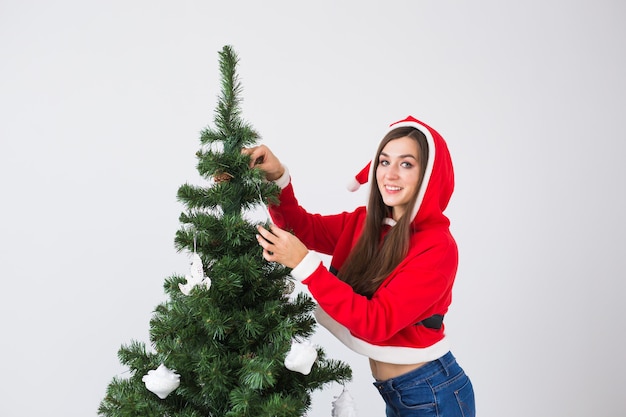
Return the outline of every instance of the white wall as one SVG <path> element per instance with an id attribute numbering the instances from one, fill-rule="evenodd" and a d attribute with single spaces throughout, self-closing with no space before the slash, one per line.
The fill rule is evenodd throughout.
<path id="1" fill-rule="evenodd" d="M 411 114 L 434 126 L 447 139 L 456 165 L 457 187 L 448 212 L 461 252 L 454 303 L 446 320 L 456 355 L 474 381 L 479 417 L 624 416 L 624 301 L 624 178 L 626 70 L 624 3 L 617 1 L 351 1 L 347 2 L 233 1 L 1 1 L 0 8 L 0 270 L 3 276 L 0 309 L 2 375 L 0 415 L 9 417 L 42 415 L 93 416 L 111 378 L 124 372 L 115 355 L 120 345 L 133 339 L 147 340 L 152 309 L 163 300 L 163 278 L 188 271 L 188 256 L 174 251 L 173 240 L 182 206 L 175 199 L 179 184 L 200 181 L 194 168 L 199 131 L 211 122 L 219 88 L 218 51 L 226 44 L 233 45 L 241 59 L 239 69 L 244 87 L 244 115 L 291 169 L 302 204 L 312 211 L 331 213 L 358 205 L 364 196 L 348 194 L 343 185 L 371 156 L 387 124 Z M 347 388 L 358 402 L 360 417 L 383 416 L 383 404 L 373 389 L 366 359 L 350 353 L 321 329 L 314 338 L 331 356 L 351 363 L 356 378 Z M 317 393 L 310 417 L 330 416 L 330 401 L 342 391 L 340 385 Z"/>

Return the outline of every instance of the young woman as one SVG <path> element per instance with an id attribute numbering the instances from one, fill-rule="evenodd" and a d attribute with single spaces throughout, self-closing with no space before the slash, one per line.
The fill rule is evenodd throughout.
<path id="1" fill-rule="evenodd" d="M 316 312 L 317 320 L 353 351 L 368 357 L 375 385 L 385 402 L 387 417 L 421 416 L 464 417 L 476 416 L 472 384 L 452 354 L 444 332 L 443 318 L 451 302 L 451 293 L 458 263 L 457 245 L 449 230 L 449 219 L 443 214 L 454 188 L 453 167 L 446 143 L 434 129 L 410 116 L 391 125 L 378 147 L 375 157 L 364 171 L 372 180 L 368 204 L 353 211 L 334 215 L 309 214 L 299 205 L 292 187 L 288 170 L 265 145 L 244 150 L 251 158 L 251 164 L 263 170 L 268 180 L 274 181 L 281 187 L 280 204 L 270 207 L 273 223 L 268 230 L 259 226 L 258 240 L 266 260 L 280 263 L 292 269 L 292 276 L 306 285 L 319 306 Z M 329 269 L 325 267 L 317 253 L 332 255 Z"/>

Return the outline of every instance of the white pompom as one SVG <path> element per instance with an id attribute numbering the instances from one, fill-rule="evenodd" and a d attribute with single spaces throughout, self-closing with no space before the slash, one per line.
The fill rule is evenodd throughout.
<path id="1" fill-rule="evenodd" d="M 285 367 L 290 370 L 299 372 L 305 375 L 309 374 L 314 363 L 317 358 L 317 350 L 308 342 L 301 343 L 296 341 L 292 341 L 291 348 L 284 361 Z"/>
<path id="2" fill-rule="evenodd" d="M 343 391 L 340 396 L 335 399 L 332 404 L 332 417 L 357 417 L 356 411 L 355 402 L 353 398 L 349 393 L 344 387 Z"/>
<path id="3" fill-rule="evenodd" d="M 211 285 L 211 281 L 209 277 L 205 277 L 204 274 L 202 261 L 200 257 L 197 253 L 193 253 L 193 257 L 190 269 L 190 275 L 186 275 L 185 277 L 187 281 L 186 284 L 179 283 L 179 288 L 184 295 L 189 295 L 191 291 L 195 286 L 200 285 L 204 285 L 208 290 Z"/>
<path id="4" fill-rule="evenodd" d="M 148 371 L 148 374 L 143 376 L 142 380 L 148 390 L 156 394 L 159 398 L 164 399 L 180 385 L 180 376 L 167 368 L 163 363 L 157 369 Z"/>

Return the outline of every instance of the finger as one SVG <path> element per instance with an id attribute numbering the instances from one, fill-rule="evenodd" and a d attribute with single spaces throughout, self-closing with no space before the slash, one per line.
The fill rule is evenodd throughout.
<path id="1" fill-rule="evenodd" d="M 252 148 L 242 148 L 241 152 L 242 154 L 249 155 L 250 157 L 249 167 L 251 168 L 263 161 L 263 150 L 258 147 L 254 147 Z"/>
<path id="2" fill-rule="evenodd" d="M 266 240 L 271 243 L 272 243 L 276 236 L 275 234 L 274 234 L 262 226 L 260 225 L 256 227 L 260 235 Z"/>
<path id="3" fill-rule="evenodd" d="M 273 253 L 266 250 L 265 249 L 262 253 L 263 258 L 267 261 L 270 262 L 274 262 Z"/>
<path id="4" fill-rule="evenodd" d="M 260 246 L 264 249 L 268 250 L 270 247 L 274 245 L 273 243 L 262 236 L 258 234 L 257 235 L 257 240 Z"/>
<path id="5" fill-rule="evenodd" d="M 269 232 L 279 238 L 285 234 L 287 232 L 279 227 L 272 223 L 269 226 Z"/>
<path id="6" fill-rule="evenodd" d="M 259 234 L 257 234 L 256 236 L 258 244 L 262 247 L 263 251 L 262 253 L 264 258 L 269 261 L 271 260 L 269 257 L 274 255 L 274 252 L 269 249 L 273 248 L 273 244 L 265 239 L 264 237 Z"/>
<path id="7" fill-rule="evenodd" d="M 278 238 L 266 229 L 261 226 L 256 227 L 260 232 L 257 236 L 257 240 L 259 244 L 263 249 L 264 257 L 268 260 L 273 261 L 273 259 L 270 259 L 269 256 L 273 256 L 276 252 L 276 246 L 274 241 Z"/>

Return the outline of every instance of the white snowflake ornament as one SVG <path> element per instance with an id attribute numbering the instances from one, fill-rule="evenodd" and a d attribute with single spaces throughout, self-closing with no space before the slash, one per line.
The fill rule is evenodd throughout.
<path id="1" fill-rule="evenodd" d="M 335 397 L 335 401 L 333 401 L 332 406 L 332 417 L 357 417 L 354 399 L 344 387 L 343 391 L 339 397 Z"/>
<path id="2" fill-rule="evenodd" d="M 284 361 L 285 367 L 290 370 L 299 372 L 305 375 L 309 374 L 314 363 L 317 358 L 317 349 L 308 342 L 301 343 L 296 341 L 292 341 L 291 348 Z"/>
<path id="3" fill-rule="evenodd" d="M 143 376 L 142 380 L 148 390 L 156 394 L 159 398 L 164 399 L 180 385 L 180 376 L 169 369 L 162 363 L 157 369 L 148 371 L 148 374 Z"/>
<path id="4" fill-rule="evenodd" d="M 209 277 L 205 277 L 204 274 L 202 261 L 200 257 L 197 253 L 193 253 L 192 261 L 190 269 L 190 275 L 186 275 L 185 277 L 187 281 L 185 284 L 179 283 L 179 288 L 184 295 L 189 295 L 191 291 L 195 286 L 200 285 L 204 285 L 208 290 L 211 285 L 211 281 Z"/>

